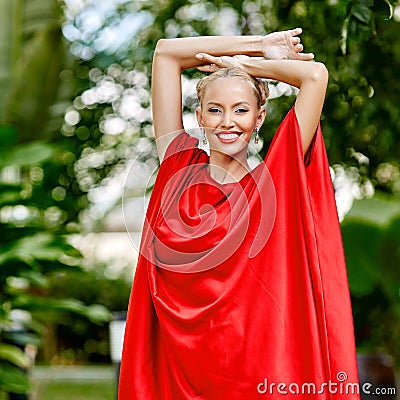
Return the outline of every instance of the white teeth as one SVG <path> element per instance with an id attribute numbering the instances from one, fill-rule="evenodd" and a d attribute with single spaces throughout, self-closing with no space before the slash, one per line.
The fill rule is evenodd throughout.
<path id="1" fill-rule="evenodd" d="M 234 133 L 230 134 L 218 134 L 218 138 L 219 137 L 222 139 L 228 140 L 237 138 L 240 135 L 236 134 L 233 134 Z"/>

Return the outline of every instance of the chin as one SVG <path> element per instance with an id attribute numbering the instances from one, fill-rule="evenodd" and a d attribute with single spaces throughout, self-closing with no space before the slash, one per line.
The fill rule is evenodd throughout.
<path id="1" fill-rule="evenodd" d="M 236 158 L 235 156 L 245 153 L 246 155 L 247 153 L 249 143 L 248 142 L 244 142 L 242 141 L 241 143 L 237 142 L 230 144 L 223 144 L 219 143 L 213 144 L 210 143 L 210 151 L 211 153 L 216 152 L 232 157 Z"/>

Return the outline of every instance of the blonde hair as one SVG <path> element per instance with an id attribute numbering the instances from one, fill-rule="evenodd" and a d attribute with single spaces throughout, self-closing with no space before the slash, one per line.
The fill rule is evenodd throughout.
<path id="1" fill-rule="evenodd" d="M 222 68 L 209 75 L 204 77 L 197 83 L 196 88 L 198 100 L 200 105 L 205 92 L 205 90 L 208 84 L 220 78 L 235 77 L 241 78 L 245 81 L 249 82 L 252 88 L 256 98 L 257 104 L 259 108 L 264 105 L 269 95 L 269 91 L 268 84 L 266 81 L 256 78 L 248 74 L 244 71 L 238 68 Z"/>

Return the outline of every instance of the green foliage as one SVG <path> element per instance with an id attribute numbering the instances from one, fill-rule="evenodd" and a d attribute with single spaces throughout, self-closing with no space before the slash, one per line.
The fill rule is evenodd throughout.
<path id="1" fill-rule="evenodd" d="M 342 26 L 342 30 L 341 49 L 343 54 L 346 54 L 349 35 L 351 37 L 358 37 L 367 40 L 371 37 L 377 35 L 376 26 L 380 19 L 389 20 L 393 15 L 393 4 L 396 3 L 386 0 L 358 0 L 350 2 L 347 8 L 347 15 Z"/>
<path id="2" fill-rule="evenodd" d="M 28 368 L 30 363 L 26 356 L 24 352 L 12 345 L 2 343 L 1 345 L 0 343 L 0 359 L 4 361 L 6 361 L 20 368 Z"/>
<path id="3" fill-rule="evenodd" d="M 50 315 L 61 313 L 72 313 L 98 324 L 109 321 L 111 314 L 103 305 L 87 304 L 72 298 L 51 298 L 50 284 L 54 274 L 64 271 L 79 270 L 83 274 L 81 254 L 68 243 L 66 233 L 74 229 L 79 211 L 85 204 L 78 205 L 81 192 L 79 188 L 69 194 L 65 188 L 70 185 L 68 169 L 76 158 L 70 150 L 74 145 L 60 145 L 60 140 L 51 136 L 61 129 L 65 107 L 59 105 L 72 97 L 73 83 L 63 71 L 66 67 L 67 54 L 61 32 L 61 15 L 58 0 L 0 0 L 0 39 L 2 54 L 0 65 L 0 224 L 2 231 L 2 240 L 0 246 L 0 398 L 7 392 L 26 393 L 29 388 L 27 370 L 31 362 L 22 349 L 27 345 L 40 345 L 44 326 Z M 18 320 L 16 316 L 24 314 L 23 320 Z"/>
<path id="4" fill-rule="evenodd" d="M 37 141 L 32 143 L 17 146 L 10 148 L 4 156 L 0 161 L 0 168 L 3 168 L 7 166 L 26 167 L 36 164 L 40 163 L 52 157 L 54 152 L 54 147 L 49 144 L 43 143 Z"/>
<path id="5" fill-rule="evenodd" d="M 26 373 L 22 370 L 17 368 L 13 365 L 7 363 L 1 362 L 0 365 L 0 392 L 8 392 L 21 394 L 26 393 L 29 388 L 29 382 Z"/>
<path id="6" fill-rule="evenodd" d="M 30 366 L 30 361 L 26 354 L 16 346 L 0 342 L 0 393 L 3 391 L 17 393 L 26 393 L 29 388 L 29 383 L 27 375 L 24 371 Z"/>
<path id="7" fill-rule="evenodd" d="M 24 61 L 18 64 L 19 69 L 16 73 L 15 82 L 10 98 L 7 122 L 13 124 L 19 131 L 21 139 L 27 141 L 36 136 L 43 134 L 50 112 L 49 107 L 54 104 L 57 94 L 59 76 L 62 70 L 64 63 L 64 49 L 60 30 L 57 24 L 39 32 L 35 36 L 25 42 L 25 46 L 21 55 Z"/>
<path id="8" fill-rule="evenodd" d="M 48 118 L 50 106 L 54 104 L 57 95 L 59 75 L 63 68 L 65 52 L 60 29 L 60 11 L 57 0 L 18 0 L 12 1 L 2 0 L 0 4 L 2 22 L 0 32 L 0 41 L 2 45 L 2 57 L 0 63 L 0 89 L 2 93 L 0 106 L 0 123 L 9 123 L 18 129 L 20 139 L 27 141 L 42 134 Z"/>
<path id="9" fill-rule="evenodd" d="M 264 34 L 271 31 L 299 26 L 303 28 L 302 40 L 306 51 L 314 51 L 317 60 L 325 62 L 330 72 L 330 80 L 322 120 L 330 163 L 344 163 L 360 168 L 353 156 L 354 152 L 363 154 L 369 159 L 369 166 L 360 169 L 361 176 L 381 190 L 396 194 L 400 193 L 400 179 L 383 181 L 378 172 L 384 162 L 395 161 L 393 168 L 399 171 L 400 141 L 398 137 L 400 130 L 400 119 L 397 109 L 396 93 L 400 92 L 400 82 L 396 76 L 400 60 L 399 43 L 393 40 L 399 28 L 399 21 L 393 19 L 394 7 L 399 7 L 398 1 L 374 0 L 328 1 L 311 2 L 299 1 L 261 2 L 257 1 L 213 2 L 200 0 L 195 2 L 182 1 L 142 2 L 122 2 L 118 10 L 104 19 L 104 25 L 90 35 L 85 35 L 85 49 L 95 55 L 92 60 L 82 62 L 90 70 L 88 74 L 90 86 L 99 87 L 106 80 L 123 89 L 120 98 L 128 91 L 139 91 L 142 86 L 137 81 L 120 79 L 135 71 L 150 76 L 152 55 L 157 40 L 164 37 L 178 37 L 190 35 L 235 34 Z M 108 133 L 106 122 L 114 118 L 121 118 L 127 125 L 127 129 L 119 134 L 106 135 L 106 139 L 97 147 L 94 139 L 92 147 L 96 154 L 104 153 L 108 148 L 113 153 L 114 163 L 123 163 L 127 154 L 118 150 L 127 145 L 134 147 L 129 156 L 135 157 L 134 148 L 138 134 L 145 142 L 151 135 L 148 130 L 151 120 L 150 116 L 145 118 L 142 113 L 125 116 L 119 110 L 120 102 L 106 99 L 93 100 L 89 105 L 79 101 L 79 112 L 83 118 L 79 124 L 71 128 L 71 135 L 78 134 L 84 125 L 92 132 Z M 128 13 L 140 16 L 143 20 L 150 15 L 151 24 L 145 24 L 131 40 L 130 46 L 119 48 L 113 58 L 105 51 L 96 54 L 95 40 L 99 37 L 105 24 L 115 25 L 115 20 L 122 20 Z M 267 122 L 261 132 L 268 144 L 271 140 L 272 134 L 293 101 L 283 97 L 267 103 Z M 184 112 L 192 115 L 197 104 L 193 94 L 185 94 L 184 99 Z M 93 171 L 93 181 L 97 186 L 102 180 L 101 171 L 112 170 L 109 165 Z M 148 111 L 150 107 L 148 97 L 144 96 L 139 106 Z M 184 74 L 190 79 L 203 75 L 192 69 Z M 77 30 L 82 29 L 78 18 L 71 23 Z M 143 88 L 150 94 L 150 81 Z M 264 146 L 261 156 L 266 152 L 268 146 Z"/>
<path id="10" fill-rule="evenodd" d="M 121 274 L 111 276 L 107 265 L 97 264 L 92 266 L 85 274 L 67 271 L 54 275 L 51 284 L 51 296 L 56 302 L 58 298 L 74 298 L 85 304 L 101 304 L 113 312 L 120 312 L 126 310 L 129 298 L 131 283 Z M 64 313 L 60 319 L 60 314 L 54 316 L 55 329 L 57 333 L 59 352 L 58 357 L 65 363 L 80 364 L 78 363 L 109 362 L 109 347 L 108 326 L 96 326 L 94 322 L 87 318 L 71 313 Z"/>
<path id="11" fill-rule="evenodd" d="M 360 348 L 383 348 L 399 360 L 400 355 L 397 343 L 400 332 L 400 326 L 398 322 L 400 318 L 400 272 L 398 266 L 400 262 L 400 200 L 381 195 L 368 200 L 363 200 L 357 203 L 346 217 L 342 225 L 342 231 L 348 271 L 348 276 L 352 294 L 357 342 Z"/>

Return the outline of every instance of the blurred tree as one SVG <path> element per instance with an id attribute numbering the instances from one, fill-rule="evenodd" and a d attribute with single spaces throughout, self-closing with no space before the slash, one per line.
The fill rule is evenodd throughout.
<path id="1" fill-rule="evenodd" d="M 2 14 L 2 51 L 1 78 L 1 86 L 4 96 L 2 102 L 1 120 L 17 128 L 19 141 L 28 141 L 34 138 L 44 138 L 43 133 L 50 116 L 50 108 L 54 103 L 58 92 L 59 82 L 59 77 L 65 62 L 65 51 L 60 28 L 61 11 L 56 1 L 19 0 L 8 2 L 3 0 L 1 4 L 4 10 Z"/>
<path id="2" fill-rule="evenodd" d="M 103 306 L 86 304 L 73 298 L 49 299 L 49 278 L 57 272 L 75 270 L 85 272 L 80 268 L 81 258 L 79 252 L 68 243 L 64 235 L 75 226 L 79 208 L 85 205 L 79 203 L 81 191 L 68 191 L 63 187 L 69 184 L 63 177 L 68 176 L 68 167 L 72 166 L 75 156 L 70 150 L 72 146 L 52 134 L 59 131 L 64 117 L 65 102 L 73 96 L 71 81 L 72 73 L 66 70 L 68 55 L 61 33 L 61 10 L 56 0 L 0 0 L 0 44 L 1 48 L 0 69 L 0 222 L 2 233 L 2 241 L 0 247 L 0 398 L 6 393 L 26 393 L 28 389 L 28 380 L 25 372 L 31 361 L 22 349 L 27 344 L 39 345 L 44 328 L 49 320 L 49 312 L 73 312 L 97 322 L 108 321 L 109 313 Z"/>
<path id="3" fill-rule="evenodd" d="M 380 194 L 371 199 L 366 199 L 358 201 L 343 221 L 342 228 L 349 280 L 350 281 L 355 323 L 356 338 L 359 351 L 369 351 L 383 350 L 394 356 L 398 363 L 400 356 L 400 349 L 398 345 L 398 338 L 400 334 L 400 304 L 399 300 L 400 274 L 398 266 L 400 262 L 400 200 L 393 196 Z"/>
<path id="4" fill-rule="evenodd" d="M 131 283 L 126 277 L 123 270 L 111 272 L 110 265 L 95 263 L 85 275 L 72 271 L 68 273 L 59 273 L 52 278 L 51 288 L 52 298 L 74 298 L 79 299 L 86 304 L 101 304 L 111 311 L 116 313 L 126 309 L 129 298 Z M 110 347 L 108 326 L 95 326 L 94 322 L 83 316 L 78 316 L 67 313 L 62 319 L 58 318 L 56 328 L 58 347 L 57 358 L 64 363 L 88 363 L 111 362 L 109 351 Z M 130 264 L 129 271 L 130 276 L 132 267 Z"/>
<path id="5" fill-rule="evenodd" d="M 367 190 L 372 186 L 389 193 L 400 194 L 399 147 L 399 130 L 400 118 L 396 110 L 396 95 L 400 90 L 400 83 L 396 76 L 400 61 L 399 42 L 392 40 L 399 28 L 400 8 L 398 1 L 374 0 L 354 0 L 350 1 L 326 0 L 318 2 L 296 1 L 265 2 L 248 0 L 228 3 L 220 1 L 210 2 L 200 0 L 192 2 L 182 1 L 142 2 L 122 1 L 102 17 L 101 23 L 88 32 L 82 17 L 94 12 L 94 2 L 90 2 L 66 24 L 65 34 L 73 43 L 70 49 L 83 59 L 82 64 L 87 71 L 91 87 L 76 98 L 75 109 L 81 116 L 81 122 L 70 128 L 72 134 L 90 131 L 90 138 L 99 132 L 104 135 L 98 147 L 93 146 L 92 151 L 102 157 L 99 167 L 83 169 L 82 173 L 90 176 L 91 184 L 98 185 L 104 177 L 102 167 L 130 159 L 135 158 L 139 153 L 132 148 L 140 137 L 140 150 L 151 142 L 150 87 L 149 80 L 153 50 L 158 39 L 165 37 L 178 37 L 187 35 L 262 34 L 279 29 L 302 26 L 304 32 L 302 38 L 307 51 L 313 51 L 319 60 L 325 62 L 330 72 L 330 82 L 322 118 L 328 153 L 331 162 L 357 167 L 360 186 L 368 182 Z M 268 101 L 268 121 L 261 132 L 268 144 L 282 116 L 292 104 L 292 100 L 286 96 Z M 119 48 L 105 46 L 105 31 L 118 26 L 128 16 L 132 16 L 136 30 L 127 46 L 126 38 Z M 197 104 L 194 91 L 189 89 L 184 96 L 184 113 L 191 125 L 195 127 L 195 121 L 189 118 Z M 202 76 L 197 70 L 184 71 L 189 80 Z M 146 162 L 153 156 L 156 163 L 156 153 L 146 154 Z M 260 153 L 265 154 L 267 145 Z"/>

